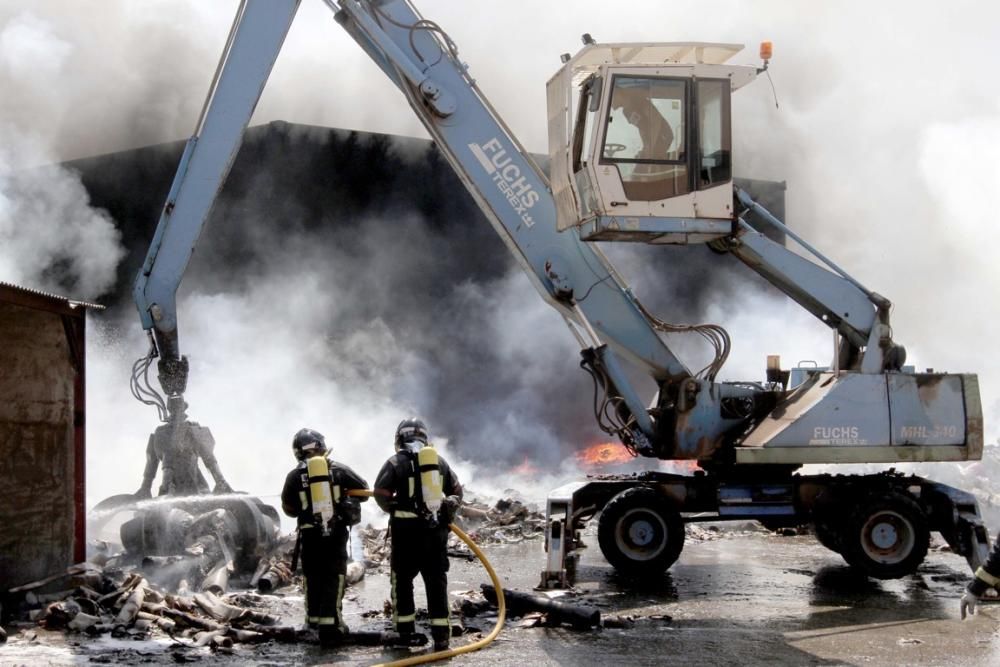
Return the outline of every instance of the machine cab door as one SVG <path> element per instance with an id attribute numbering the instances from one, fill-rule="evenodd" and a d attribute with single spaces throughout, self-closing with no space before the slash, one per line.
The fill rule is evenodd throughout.
<path id="1" fill-rule="evenodd" d="M 700 243 L 731 234 L 733 220 L 731 94 L 736 85 L 734 71 L 749 81 L 746 70 L 756 73 L 753 68 L 696 63 L 604 65 L 594 66 L 564 98 L 575 113 L 564 129 L 554 126 L 550 107 L 550 154 L 559 229 L 577 226 L 584 240 L 624 240 L 657 243 Z M 552 132 L 566 131 L 565 154 L 561 154 Z M 553 98 L 550 80 L 550 104 Z"/>

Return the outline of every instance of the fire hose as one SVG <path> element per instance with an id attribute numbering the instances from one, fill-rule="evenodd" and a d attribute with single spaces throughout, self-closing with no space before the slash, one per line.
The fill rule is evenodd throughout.
<path id="1" fill-rule="evenodd" d="M 497 575 L 485 555 L 470 537 L 453 523 L 448 528 L 456 535 L 470 548 L 486 570 L 497 593 L 498 618 L 495 625 L 489 634 L 477 641 L 466 645 L 386 663 L 380 663 L 374 667 L 402 667 L 433 662 L 476 651 L 490 644 L 499 634 L 504 624 L 506 613 L 506 604 L 501 583 Z M 370 497 L 374 494 L 371 490 L 349 490 L 346 495 Z"/>

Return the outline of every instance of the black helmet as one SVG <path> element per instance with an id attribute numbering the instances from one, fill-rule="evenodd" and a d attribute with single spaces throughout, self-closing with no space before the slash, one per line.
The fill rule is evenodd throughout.
<path id="1" fill-rule="evenodd" d="M 292 445 L 294 454 L 299 461 L 313 456 L 327 453 L 324 436 L 317 431 L 307 428 L 303 428 L 295 434 Z"/>
<path id="2" fill-rule="evenodd" d="M 420 441 L 426 444 L 428 441 L 427 428 L 423 421 L 417 418 L 409 418 L 401 421 L 396 430 L 394 446 L 397 452 L 405 442 L 416 440 Z"/>

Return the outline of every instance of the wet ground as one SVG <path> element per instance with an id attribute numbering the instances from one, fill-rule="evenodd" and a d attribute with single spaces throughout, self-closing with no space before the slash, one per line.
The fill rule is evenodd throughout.
<path id="1" fill-rule="evenodd" d="M 648 665 L 669 663 L 685 665 L 944 665 L 951 667 L 982 667 L 1000 665 L 1000 605 L 990 605 L 970 621 L 959 621 L 957 600 L 969 575 L 965 561 L 952 554 L 933 550 L 916 576 L 881 583 L 856 576 L 837 555 L 825 550 L 807 536 L 784 537 L 761 532 L 727 532 L 711 542 L 689 541 L 678 563 L 662 579 L 638 585 L 618 577 L 601 557 L 594 537 L 579 569 L 578 588 L 587 600 L 599 605 L 604 616 L 635 616 L 632 627 L 579 632 L 566 628 L 527 627 L 523 620 L 511 620 L 496 642 L 480 652 L 464 655 L 450 662 L 473 665 Z M 258 665 L 338 663 L 349 665 L 368 665 L 408 656 L 407 651 L 357 647 L 327 652 L 309 644 L 238 646 L 232 656 L 212 655 L 205 649 L 183 648 L 169 641 L 94 640 L 38 630 L 34 642 L 13 627 L 9 643 L 0 647 L 0 664 L 172 664 L 183 661 Z M 485 548 L 506 587 L 529 591 L 536 583 L 543 559 L 540 540 Z M 354 628 L 382 629 L 384 620 L 361 617 L 366 610 L 380 609 L 388 594 L 388 578 L 372 574 L 350 592 L 344 606 L 348 622 Z M 453 593 L 475 589 L 488 580 L 479 564 L 453 561 L 449 587 Z M 300 619 L 302 598 L 291 595 L 274 599 L 275 607 L 291 621 Z M 493 617 L 479 616 L 467 621 L 485 632 L 492 627 Z M 453 646 L 472 640 L 461 636 L 453 641 Z"/>

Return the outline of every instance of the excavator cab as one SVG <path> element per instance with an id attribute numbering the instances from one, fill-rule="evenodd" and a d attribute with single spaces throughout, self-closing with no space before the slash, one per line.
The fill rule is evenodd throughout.
<path id="1" fill-rule="evenodd" d="M 663 244 L 703 243 L 733 233 L 731 93 L 756 78 L 758 67 L 725 64 L 744 48 L 740 45 L 703 43 L 597 44 L 590 41 L 575 57 L 563 56 L 564 66 L 547 82 L 551 182 L 557 205 L 557 225 L 561 232 L 577 226 L 583 241 L 635 241 Z"/>

